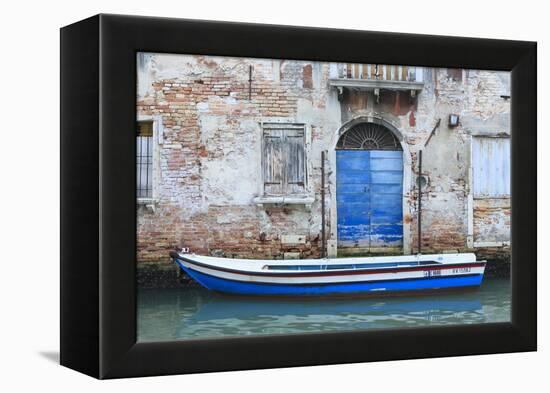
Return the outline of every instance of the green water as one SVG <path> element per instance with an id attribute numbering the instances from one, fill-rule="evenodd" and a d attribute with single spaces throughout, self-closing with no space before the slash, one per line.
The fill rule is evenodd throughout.
<path id="1" fill-rule="evenodd" d="M 275 299 L 240 297 L 213 293 L 204 289 L 145 289 L 139 291 L 137 315 L 138 321 L 138 341 L 157 341 L 219 337 L 224 336 L 247 336 L 256 335 L 375 329 L 497 322 L 510 321 L 510 299 L 511 291 L 508 279 L 485 279 L 479 289 L 462 292 L 403 297 L 343 299 Z"/>

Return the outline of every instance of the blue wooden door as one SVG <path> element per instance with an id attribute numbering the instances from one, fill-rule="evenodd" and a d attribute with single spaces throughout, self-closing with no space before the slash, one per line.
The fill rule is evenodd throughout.
<path id="1" fill-rule="evenodd" d="M 337 232 L 339 248 L 347 248 L 351 247 L 363 249 L 367 252 L 373 252 L 386 248 L 402 247 L 403 239 L 402 210 L 402 186 L 403 172 L 402 151 L 364 150 L 337 150 Z"/>

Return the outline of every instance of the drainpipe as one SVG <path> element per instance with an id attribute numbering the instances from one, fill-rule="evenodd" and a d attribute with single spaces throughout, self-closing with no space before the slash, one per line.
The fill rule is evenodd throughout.
<path id="1" fill-rule="evenodd" d="M 322 244 L 321 253 L 321 257 L 324 258 L 326 257 L 326 245 L 325 222 L 325 151 L 322 151 L 321 154 L 321 228 Z"/>
<path id="2" fill-rule="evenodd" d="M 421 254 L 421 239 L 422 235 L 421 230 L 422 208 L 422 180 L 421 182 L 422 176 L 422 150 L 419 150 L 419 155 L 418 159 L 419 161 L 418 165 L 419 165 L 418 185 L 418 221 L 417 219 L 418 227 L 418 254 Z"/>

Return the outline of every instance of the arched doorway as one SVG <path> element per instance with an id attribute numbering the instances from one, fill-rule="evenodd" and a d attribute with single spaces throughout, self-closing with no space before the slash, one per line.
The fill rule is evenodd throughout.
<path id="1" fill-rule="evenodd" d="M 339 136 L 336 148 L 337 243 L 339 254 L 360 254 L 392 252 L 400 252 L 403 247 L 403 153 L 401 145 L 395 134 L 385 126 L 371 122 L 363 122 L 354 125 Z"/>

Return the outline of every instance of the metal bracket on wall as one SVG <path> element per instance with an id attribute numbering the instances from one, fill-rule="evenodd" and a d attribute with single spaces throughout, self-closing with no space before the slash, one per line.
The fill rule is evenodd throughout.
<path id="1" fill-rule="evenodd" d="M 342 86 L 338 86 L 337 88 L 338 94 L 338 101 L 343 101 L 344 97 L 344 90 Z"/>
<path id="2" fill-rule="evenodd" d="M 436 124 L 430 133 L 424 145 L 424 147 L 428 147 L 427 146 L 435 132 L 439 127 L 441 122 L 441 118 L 439 118 L 436 123 Z"/>
<path id="3" fill-rule="evenodd" d="M 377 88 L 375 89 L 374 90 L 374 94 L 376 98 L 376 103 L 379 104 L 380 98 L 380 90 L 381 89 Z"/>

